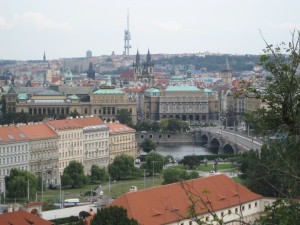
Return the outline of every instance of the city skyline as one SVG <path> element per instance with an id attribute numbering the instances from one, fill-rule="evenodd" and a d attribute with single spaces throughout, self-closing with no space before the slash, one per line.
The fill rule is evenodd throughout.
<path id="1" fill-rule="evenodd" d="M 171 54 L 182 53 L 212 52 L 230 54 L 261 54 L 265 44 L 260 34 L 260 30 L 267 41 L 274 44 L 284 41 L 290 41 L 292 30 L 300 28 L 298 9 L 300 3 L 289 0 L 284 3 L 278 0 L 270 2 L 254 0 L 239 1 L 235 0 L 215 0 L 211 1 L 205 0 L 172 1 L 168 0 L 162 1 L 137 1 L 133 0 L 123 1 L 117 0 L 109 2 L 92 0 L 84 1 L 76 0 L 54 1 L 42 1 L 35 0 L 21 1 L 14 0 L 3 2 L 0 11 L 0 44 L 1 48 L 0 59 L 7 59 L 30 60 L 42 59 L 45 50 L 47 59 L 52 59 L 76 57 L 85 57 L 86 50 L 91 50 L 94 56 L 111 54 L 113 50 L 118 56 L 124 52 L 124 31 L 127 26 L 127 9 L 130 15 L 129 29 L 132 37 L 130 54 L 134 55 L 139 48 L 140 53 L 145 54 L 149 48 L 152 54 L 167 53 Z"/>

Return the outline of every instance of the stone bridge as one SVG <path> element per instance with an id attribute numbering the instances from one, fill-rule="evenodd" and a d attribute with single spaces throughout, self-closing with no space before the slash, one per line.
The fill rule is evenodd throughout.
<path id="1" fill-rule="evenodd" d="M 252 149 L 260 149 L 262 143 L 258 141 L 248 137 L 236 133 L 218 129 L 216 128 L 202 128 L 200 129 L 195 129 L 194 133 L 195 131 L 196 140 L 209 148 L 214 149 L 216 149 L 218 155 L 219 154 L 235 154 Z"/>

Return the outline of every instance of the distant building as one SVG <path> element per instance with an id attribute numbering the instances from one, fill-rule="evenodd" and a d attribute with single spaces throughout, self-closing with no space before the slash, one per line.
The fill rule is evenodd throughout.
<path id="1" fill-rule="evenodd" d="M 92 51 L 91 50 L 87 50 L 86 52 L 86 56 L 87 58 L 91 58 L 92 56 Z"/>
<path id="2" fill-rule="evenodd" d="M 140 81 L 140 82 L 148 84 L 149 87 L 153 87 L 155 86 L 154 75 L 154 65 L 151 59 L 150 51 L 148 49 L 148 52 L 146 56 L 146 62 L 142 63 L 140 57 L 139 51 L 137 51 L 135 63 L 134 61 L 133 66 L 133 71 L 134 75 L 133 76 L 135 81 Z"/>
<path id="3" fill-rule="evenodd" d="M 214 92 L 209 89 L 200 88 L 200 89 L 195 86 L 170 86 L 164 90 L 160 90 L 153 88 L 146 90 L 145 93 L 144 105 L 145 105 L 144 111 L 145 115 L 145 119 L 158 120 L 165 118 L 176 118 L 180 120 L 187 121 L 191 121 L 206 122 L 210 119 L 214 119 L 217 118 L 219 110 L 219 103 L 218 96 L 214 94 Z"/>
<path id="4" fill-rule="evenodd" d="M 225 67 L 221 72 L 221 76 L 222 80 L 223 83 L 230 84 L 231 86 L 232 82 L 232 71 L 228 62 L 228 58 L 226 58 L 226 62 Z"/>
<path id="5" fill-rule="evenodd" d="M 95 70 L 93 68 L 93 64 L 91 61 L 89 64 L 89 69 L 87 71 L 87 78 L 93 79 L 94 81 L 95 77 Z"/>

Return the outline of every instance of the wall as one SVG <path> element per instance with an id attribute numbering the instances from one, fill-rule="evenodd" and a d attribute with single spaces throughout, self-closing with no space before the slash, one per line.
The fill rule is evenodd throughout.
<path id="1" fill-rule="evenodd" d="M 66 218 L 72 216 L 79 216 L 79 214 L 81 211 L 85 211 L 89 212 L 91 208 L 95 212 L 97 212 L 97 206 L 96 208 L 94 204 L 88 204 L 90 205 L 79 206 L 66 208 L 53 210 L 45 211 L 41 213 L 41 216 L 43 219 L 50 220 L 61 218 Z"/>

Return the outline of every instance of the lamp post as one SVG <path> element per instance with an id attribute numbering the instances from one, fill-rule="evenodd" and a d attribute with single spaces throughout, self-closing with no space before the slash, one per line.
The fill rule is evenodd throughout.
<path id="1" fill-rule="evenodd" d="M 152 161 L 152 174 L 153 180 L 152 178 L 153 184 L 153 188 L 154 186 L 154 163 L 159 161 Z"/>

